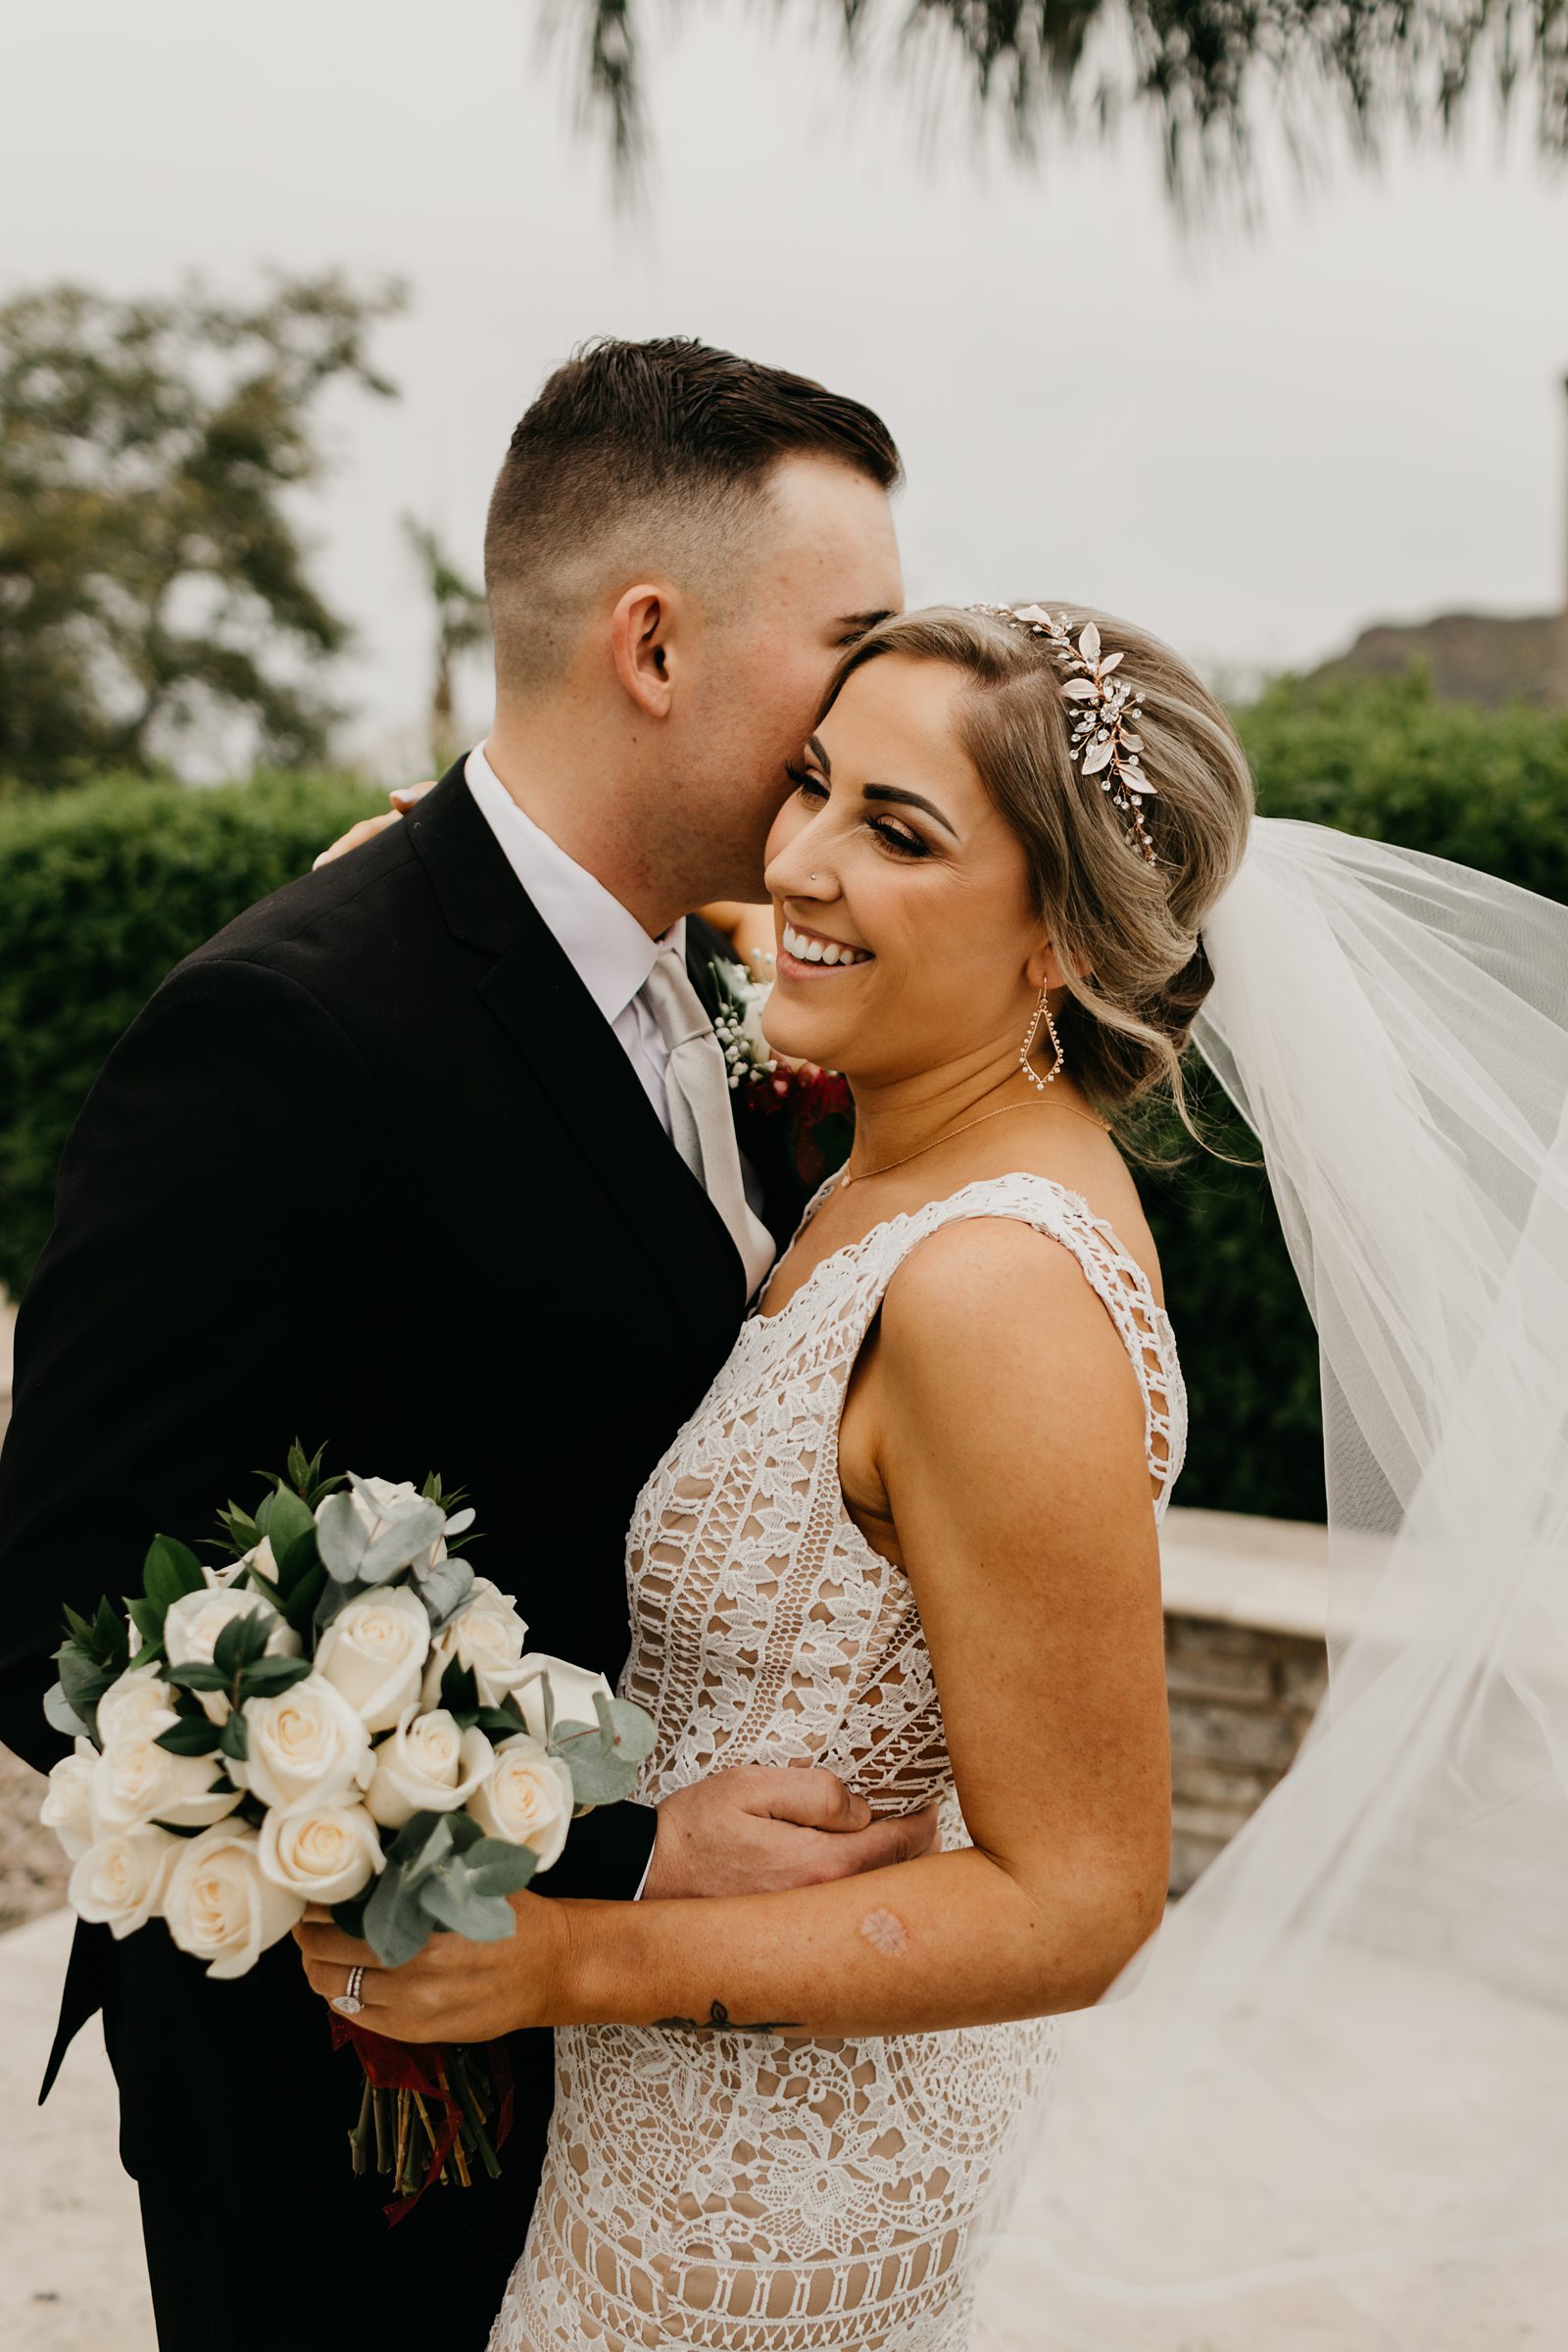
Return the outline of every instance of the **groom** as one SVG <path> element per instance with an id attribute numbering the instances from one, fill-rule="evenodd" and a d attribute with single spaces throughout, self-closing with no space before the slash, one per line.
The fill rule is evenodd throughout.
<path id="1" fill-rule="evenodd" d="M 622 1546 L 637 1491 L 725 1357 L 769 1252 L 737 1152 L 720 1061 L 683 958 L 682 916 L 707 901 L 760 896 L 763 842 L 839 647 L 903 601 L 889 501 L 900 461 L 879 419 L 809 381 L 685 341 L 598 344 L 556 372 L 515 431 L 492 498 L 485 553 L 497 669 L 494 728 L 401 826 L 251 910 L 169 978 L 108 1060 L 64 1155 L 55 1229 L 20 1313 L 14 1423 L 0 1464 L 0 1738 L 45 1769 L 60 1751 L 39 1712 L 61 1607 L 130 1589 L 154 1532 L 195 1538 L 300 1436 L 341 1469 L 417 1479 L 430 1467 L 472 1490 L 488 1574 L 518 1596 L 533 1645 L 616 1673 L 627 1643 Z M 140 2190 L 161 2345 L 197 2351 L 438 2341 L 478 2351 L 523 2240 L 552 2094 L 548 2036 L 516 2038 L 517 2117 L 501 2183 L 434 2193 L 389 2234 L 378 2180 L 350 2178 L 345 2137 L 357 2082 L 287 1941 L 243 1980 L 215 1984 L 154 1926 L 121 1942 L 78 1929 L 49 2079 L 80 2022 L 99 2006 L 122 2098 L 121 2152 Z M 716 1776 L 650 1812 L 627 1805 L 586 1817 L 547 1885 L 556 1893 L 624 1898 L 762 1889 L 881 1866 L 926 1843 L 927 1824 L 875 1826 L 829 1775 L 758 1769 Z"/>

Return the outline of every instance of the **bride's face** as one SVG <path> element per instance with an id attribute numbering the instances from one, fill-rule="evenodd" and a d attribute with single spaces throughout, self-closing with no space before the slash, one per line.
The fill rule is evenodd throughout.
<path id="1" fill-rule="evenodd" d="M 764 1027 L 776 1052 L 881 1084 L 945 1069 L 967 1072 L 1017 1051 L 1044 977 L 1056 977 L 1031 898 L 1024 851 L 990 800 L 956 733 L 954 716 L 969 681 L 945 663 L 887 654 L 857 670 L 796 763 L 794 792 L 775 824 L 768 845 L 767 885 L 775 909 L 778 974 Z"/>

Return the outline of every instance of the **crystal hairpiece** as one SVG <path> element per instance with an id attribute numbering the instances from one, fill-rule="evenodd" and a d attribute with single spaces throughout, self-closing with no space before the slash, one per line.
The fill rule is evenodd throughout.
<path id="1" fill-rule="evenodd" d="M 1071 730 L 1071 756 L 1086 776 L 1101 774 L 1102 787 L 1124 818 L 1130 842 L 1152 865 L 1158 861 L 1143 817 L 1141 802 L 1158 791 L 1141 767 L 1142 737 L 1137 731 L 1145 696 L 1122 677 L 1112 677 L 1125 657 L 1120 653 L 1102 654 L 1099 630 L 1094 621 L 1083 623 L 1075 646 L 1067 614 L 1054 616 L 1037 604 L 1017 609 L 981 603 L 969 610 L 1002 619 L 1047 641 L 1066 674 L 1061 686 L 1062 697 L 1078 707 Z"/>

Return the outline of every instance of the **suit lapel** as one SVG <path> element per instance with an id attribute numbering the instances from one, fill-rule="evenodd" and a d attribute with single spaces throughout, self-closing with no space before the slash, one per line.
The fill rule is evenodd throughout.
<path id="1" fill-rule="evenodd" d="M 534 1075 L 642 1247 L 694 1339 L 709 1347 L 717 1320 L 738 1326 L 745 1309 L 745 1269 L 723 1221 L 669 1141 L 615 1035 L 513 871 L 465 782 L 460 761 L 409 818 L 415 848 L 426 867 L 453 932 L 488 956 L 475 977 L 476 994 Z"/>

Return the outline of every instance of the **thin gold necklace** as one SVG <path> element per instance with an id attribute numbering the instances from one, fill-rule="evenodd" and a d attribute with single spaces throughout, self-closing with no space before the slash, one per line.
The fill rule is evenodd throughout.
<path id="1" fill-rule="evenodd" d="M 1060 1110 L 1093 1124 L 1102 1133 L 1109 1133 L 1106 1123 L 1064 1102 L 1050 1104 L 1032 1102 L 1022 1102 L 1005 1105 L 935 1138 L 898 1159 L 854 1173 L 848 1167 L 841 1173 L 838 1190 L 858 1181 L 862 1182 L 901 1167 L 914 1158 L 981 1125 L 1010 1112 L 1051 1108 Z"/>

